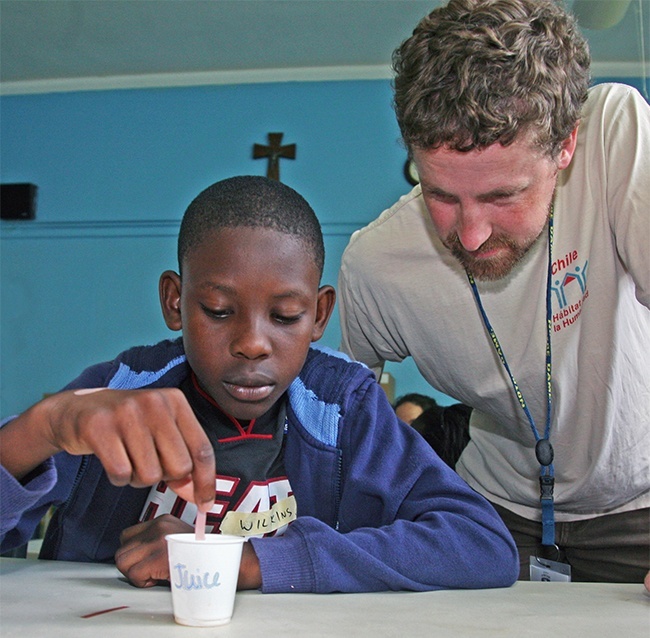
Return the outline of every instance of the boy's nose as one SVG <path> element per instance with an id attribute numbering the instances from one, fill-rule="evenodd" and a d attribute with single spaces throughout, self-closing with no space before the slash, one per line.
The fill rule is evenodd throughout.
<path id="1" fill-rule="evenodd" d="M 241 356 L 250 359 L 255 359 L 269 355 L 271 351 L 270 341 L 261 326 L 259 321 L 248 321 L 241 325 L 236 337 L 232 343 L 232 348 L 234 356 Z"/>

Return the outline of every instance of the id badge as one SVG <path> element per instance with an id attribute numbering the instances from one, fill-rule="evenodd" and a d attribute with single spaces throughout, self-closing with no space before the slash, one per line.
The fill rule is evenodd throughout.
<path id="1" fill-rule="evenodd" d="M 530 581 L 555 582 L 571 582 L 571 569 L 570 565 L 546 559 L 540 558 L 536 556 L 530 556 Z"/>

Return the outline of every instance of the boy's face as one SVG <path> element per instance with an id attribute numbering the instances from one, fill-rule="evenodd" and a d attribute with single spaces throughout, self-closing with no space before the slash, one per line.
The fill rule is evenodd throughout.
<path id="1" fill-rule="evenodd" d="M 335 294 L 331 286 L 319 287 L 319 272 L 305 245 L 299 238 L 265 228 L 237 227 L 213 231 L 197 246 L 190 250 L 183 264 L 182 286 L 178 275 L 170 271 L 163 273 L 160 284 L 161 301 L 168 328 L 182 331 L 187 358 L 203 389 L 229 414 L 240 420 L 250 420 L 263 414 L 278 400 L 299 373 L 304 363 L 310 343 L 321 338 L 334 306 Z"/>

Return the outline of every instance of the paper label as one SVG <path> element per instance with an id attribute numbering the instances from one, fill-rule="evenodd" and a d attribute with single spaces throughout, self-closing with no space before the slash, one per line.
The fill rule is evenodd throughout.
<path id="1" fill-rule="evenodd" d="M 288 524 L 297 518 L 297 505 L 295 497 L 292 495 L 275 503 L 268 511 L 248 513 L 231 511 L 226 514 L 221 523 L 220 528 L 221 533 L 239 536 L 250 536 L 270 533 Z"/>
<path id="2" fill-rule="evenodd" d="M 535 556 L 530 556 L 530 581 L 553 582 L 571 582 L 571 569 L 570 565 L 546 559 L 541 559 Z"/>

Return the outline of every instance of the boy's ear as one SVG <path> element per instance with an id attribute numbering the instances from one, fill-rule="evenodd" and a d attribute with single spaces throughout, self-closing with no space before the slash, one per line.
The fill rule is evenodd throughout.
<path id="1" fill-rule="evenodd" d="M 174 331 L 178 331 L 182 329 L 182 325 L 181 310 L 180 306 L 181 302 L 181 279 L 179 275 L 173 271 L 169 270 L 162 273 L 159 282 L 159 295 L 163 316 L 166 324 L 169 329 Z"/>
<path id="2" fill-rule="evenodd" d="M 336 293 L 334 288 L 328 284 L 320 288 L 318 292 L 316 318 L 312 333 L 312 342 L 318 341 L 322 337 L 329 320 L 334 309 L 336 298 Z"/>

